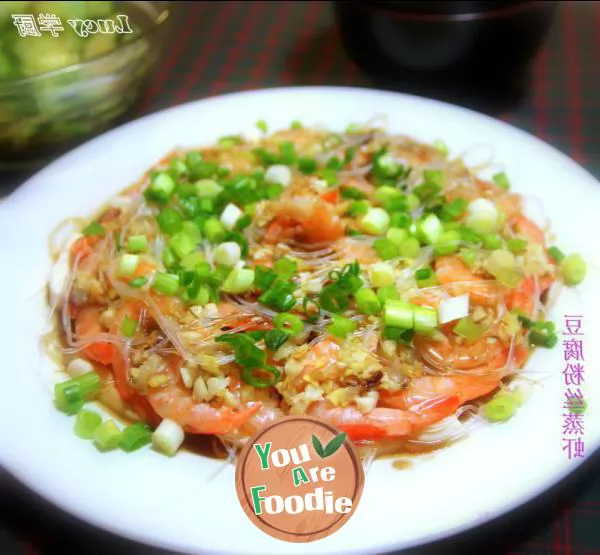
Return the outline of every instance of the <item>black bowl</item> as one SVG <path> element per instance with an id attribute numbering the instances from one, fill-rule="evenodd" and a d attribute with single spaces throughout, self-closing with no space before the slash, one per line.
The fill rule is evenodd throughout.
<path id="1" fill-rule="evenodd" d="M 457 95 L 466 96 L 497 94 L 522 88 L 526 68 L 540 46 L 552 21 L 558 2 L 528 1 L 415 1 L 348 0 L 333 3 L 344 46 L 357 65 L 375 81 L 407 90 L 439 96 Z"/>

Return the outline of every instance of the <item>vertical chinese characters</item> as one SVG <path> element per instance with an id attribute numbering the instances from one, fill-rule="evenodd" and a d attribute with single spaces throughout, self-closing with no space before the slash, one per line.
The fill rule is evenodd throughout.
<path id="1" fill-rule="evenodd" d="M 583 317 L 579 315 L 565 315 L 564 319 L 563 344 L 563 383 L 565 387 L 563 397 L 563 443 L 562 448 L 566 453 L 568 458 L 583 458 L 585 452 L 584 437 L 584 414 L 586 403 L 582 389 L 585 381 L 585 363 L 582 326 Z"/>

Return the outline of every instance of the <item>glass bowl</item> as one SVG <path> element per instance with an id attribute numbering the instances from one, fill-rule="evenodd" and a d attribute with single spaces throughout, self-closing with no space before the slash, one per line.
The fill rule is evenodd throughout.
<path id="1" fill-rule="evenodd" d="M 134 105 L 161 55 L 170 21 L 172 2 L 127 2 L 114 2 L 115 14 L 127 15 L 132 34 L 122 35 L 127 38 L 115 49 L 102 53 L 101 49 L 85 61 L 29 77 L 0 81 L 0 170 L 33 168 L 52 157 L 105 130 L 124 116 Z M 41 36 L 18 36 L 19 47 L 34 48 L 35 42 L 43 47 L 43 41 L 58 40 L 69 32 L 75 42 L 78 37 L 64 19 L 64 29 L 58 38 L 46 32 Z M 54 2 L 48 3 L 48 11 L 52 14 Z M 11 25 L 11 31 L 17 33 L 17 28 Z"/>

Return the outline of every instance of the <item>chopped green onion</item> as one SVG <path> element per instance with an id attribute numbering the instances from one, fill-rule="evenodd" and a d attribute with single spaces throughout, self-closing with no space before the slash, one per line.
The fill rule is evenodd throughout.
<path id="1" fill-rule="evenodd" d="M 393 268 L 390 264 L 384 262 L 372 264 L 369 270 L 370 274 L 370 279 L 373 286 L 377 288 L 392 285 L 395 280 L 395 273 Z"/>
<path id="2" fill-rule="evenodd" d="M 336 313 L 344 311 L 349 307 L 350 303 L 348 294 L 341 289 L 337 283 L 334 283 L 323 288 L 319 295 L 320 306 L 325 310 Z"/>
<path id="3" fill-rule="evenodd" d="M 261 120 L 263 119 L 256 121 L 256 127 L 265 134 L 268 132 L 268 125 L 265 120 Z"/>
<path id="4" fill-rule="evenodd" d="M 339 184 L 339 178 L 335 170 L 330 168 L 326 168 L 318 171 L 317 174 L 318 176 L 325 181 L 326 181 L 328 186 L 333 187 Z"/>
<path id="5" fill-rule="evenodd" d="M 548 254 L 556 263 L 560 263 L 565 257 L 564 253 L 559 249 L 555 246 L 553 246 L 548 249 Z"/>
<path id="6" fill-rule="evenodd" d="M 376 207 L 367 209 L 367 213 L 360 217 L 358 223 L 362 230 L 366 233 L 373 235 L 384 235 L 388 230 L 390 222 L 390 216 L 384 209 Z"/>
<path id="7" fill-rule="evenodd" d="M 382 332 L 382 337 L 386 339 L 390 339 L 395 341 L 406 345 L 410 345 L 412 341 L 414 334 L 414 329 L 406 329 L 390 327 L 385 327 Z"/>
<path id="8" fill-rule="evenodd" d="M 202 199 L 212 199 L 216 197 L 223 191 L 223 187 L 215 181 L 211 179 L 203 179 L 198 181 L 194 184 L 197 196 Z"/>
<path id="9" fill-rule="evenodd" d="M 241 269 L 236 268 L 228 275 L 223 284 L 222 289 L 224 292 L 234 294 L 241 294 L 250 291 L 253 287 L 255 273 L 253 270 L 245 268 Z"/>
<path id="10" fill-rule="evenodd" d="M 510 252 L 514 253 L 518 253 L 522 252 L 526 249 L 528 242 L 524 239 L 512 238 L 507 240 L 507 248 Z"/>
<path id="11" fill-rule="evenodd" d="M 142 423 L 138 422 L 125 427 L 122 431 L 119 443 L 119 447 L 126 452 L 133 452 L 151 443 L 152 439 L 152 433 L 149 427 Z"/>
<path id="12" fill-rule="evenodd" d="M 491 400 L 483 406 L 483 413 L 486 419 L 492 422 L 503 422 L 508 420 L 515 414 L 519 404 L 517 398 L 513 395 L 509 393 L 500 392 Z"/>
<path id="13" fill-rule="evenodd" d="M 172 208 L 164 208 L 159 213 L 156 218 L 160 229 L 163 233 L 171 235 L 180 231 L 183 226 L 183 220 L 179 212 Z"/>
<path id="14" fill-rule="evenodd" d="M 240 232 L 242 231 L 250 225 L 251 225 L 252 221 L 252 216 L 248 214 L 245 214 L 239 218 L 236 223 L 234 227 L 234 230 Z"/>
<path id="15" fill-rule="evenodd" d="M 342 189 L 341 190 L 341 194 L 342 198 L 350 199 L 355 200 L 363 200 L 368 197 L 364 192 L 357 188 L 353 187 L 347 187 Z"/>
<path id="16" fill-rule="evenodd" d="M 560 264 L 560 269 L 562 277 L 565 283 L 570 286 L 578 285 L 585 277 L 587 273 L 587 265 L 583 258 L 580 254 L 574 253 L 565 257 Z"/>
<path id="17" fill-rule="evenodd" d="M 391 155 L 383 152 L 374 157 L 373 173 L 378 177 L 386 177 L 391 178 L 396 176 L 401 168 L 401 167 L 394 159 Z"/>
<path id="18" fill-rule="evenodd" d="M 406 229 L 391 227 L 388 231 L 386 235 L 387 239 L 391 240 L 395 245 L 399 247 L 402 243 L 404 241 L 408 238 L 408 232 Z"/>
<path id="19" fill-rule="evenodd" d="M 275 367 L 266 365 L 260 368 L 254 367 L 247 367 L 243 368 L 241 377 L 244 382 L 254 387 L 261 388 L 271 387 L 279 381 L 281 377 L 281 371 Z"/>
<path id="20" fill-rule="evenodd" d="M 553 333 L 549 333 L 545 330 L 533 329 L 529 332 L 528 338 L 531 345 L 533 345 L 547 348 L 551 348 L 555 346 L 558 340 L 557 335 Z"/>
<path id="21" fill-rule="evenodd" d="M 415 238 L 412 237 L 407 239 L 400 245 L 399 250 L 399 256 L 406 258 L 417 258 L 420 252 L 420 245 L 419 241 Z"/>
<path id="22" fill-rule="evenodd" d="M 287 332 L 293 335 L 296 335 L 300 333 L 304 330 L 304 324 L 301 319 L 297 316 L 293 314 L 289 313 L 281 313 L 276 315 L 273 321 L 275 326 L 278 330 Z"/>
<path id="23" fill-rule="evenodd" d="M 483 245 L 485 248 L 490 250 L 499 249 L 502 247 L 502 237 L 498 234 L 486 234 L 483 238 Z M 511 250 L 509 246 L 509 250 Z"/>
<path id="24" fill-rule="evenodd" d="M 85 402 L 81 393 L 81 389 L 78 383 L 77 383 L 72 380 L 55 385 L 54 392 L 55 402 L 58 409 L 68 414 L 74 414 L 78 412 L 84 404 Z"/>
<path id="25" fill-rule="evenodd" d="M 377 296 L 381 303 L 385 303 L 388 299 L 395 300 L 399 300 L 401 297 L 399 292 L 394 285 L 384 286 L 379 288 L 377 292 Z"/>
<path id="26" fill-rule="evenodd" d="M 166 203 L 169 199 L 175 188 L 175 183 L 171 176 L 167 173 L 162 172 L 156 174 L 153 178 L 149 187 L 145 190 L 144 195 L 147 200 L 160 203 Z"/>
<path id="27" fill-rule="evenodd" d="M 146 251 L 148 247 L 148 240 L 146 235 L 134 235 L 128 237 L 127 248 L 128 252 L 133 253 L 141 253 Z"/>
<path id="28" fill-rule="evenodd" d="M 320 307 L 316 301 L 307 297 L 305 297 L 303 301 L 303 309 L 306 316 L 306 320 L 311 323 L 315 323 L 318 319 L 321 311 Z"/>
<path id="29" fill-rule="evenodd" d="M 477 251 L 469 249 L 461 249 L 460 256 L 463 262 L 469 267 L 473 267 L 476 262 L 477 258 Z"/>
<path id="30" fill-rule="evenodd" d="M 513 254 L 506 250 L 498 249 L 491 252 L 485 262 L 485 269 L 497 279 L 502 284 L 508 287 L 515 288 L 521 281 L 521 275 L 517 272 L 515 259 Z"/>
<path id="31" fill-rule="evenodd" d="M 355 295 L 355 299 L 358 309 L 363 313 L 369 315 L 374 315 L 379 313 L 381 306 L 378 298 L 375 292 L 371 289 L 367 288 L 363 288 L 358 290 Z"/>
<path id="32" fill-rule="evenodd" d="M 474 341 L 478 339 L 482 336 L 484 330 L 483 330 L 482 326 L 476 323 L 469 317 L 465 317 L 460 319 L 453 329 L 453 332 L 461 337 L 471 341 Z"/>
<path id="33" fill-rule="evenodd" d="M 93 236 L 103 236 L 105 233 L 105 228 L 99 222 L 95 221 L 90 223 L 90 224 L 83 228 L 82 232 L 84 236 L 88 237 Z"/>
<path id="34" fill-rule="evenodd" d="M 197 243 L 189 234 L 184 231 L 182 231 L 172 236 L 169 242 L 169 246 L 178 258 L 183 258 L 195 250 Z"/>
<path id="35" fill-rule="evenodd" d="M 396 188 L 388 185 L 379 187 L 375 192 L 374 197 L 375 202 L 387 209 L 392 201 L 395 199 L 399 199 L 402 201 L 396 209 L 397 210 L 402 210 L 406 208 L 406 201 L 403 194 Z"/>
<path id="36" fill-rule="evenodd" d="M 254 267 L 255 273 L 255 283 L 258 288 L 263 291 L 269 288 L 273 282 L 277 279 L 277 274 L 270 268 L 264 266 L 258 265 Z"/>
<path id="37" fill-rule="evenodd" d="M 425 267 L 427 268 L 422 268 L 415 271 L 415 279 L 420 280 L 424 280 L 429 279 L 433 274 L 433 270 L 429 267 Z"/>
<path id="38" fill-rule="evenodd" d="M 241 136 L 237 135 L 232 135 L 230 136 L 225 136 L 218 139 L 218 145 L 225 148 L 230 148 L 234 146 L 243 144 L 244 142 Z"/>
<path id="39" fill-rule="evenodd" d="M 135 333 L 137 329 L 138 325 L 138 321 L 125 316 L 122 323 L 121 328 L 121 334 L 126 337 L 131 338 Z"/>
<path id="40" fill-rule="evenodd" d="M 434 245 L 434 253 L 437 255 L 446 255 L 451 254 L 457 251 L 459 247 L 460 237 L 459 231 L 453 230 L 442 232 L 438 240 Z"/>
<path id="41" fill-rule="evenodd" d="M 438 326 L 438 317 L 437 310 L 429 307 L 421 306 L 414 306 L 414 328 L 415 332 L 421 332 L 428 333 Z"/>
<path id="42" fill-rule="evenodd" d="M 378 239 L 373 243 L 373 247 L 379 257 L 383 260 L 389 260 L 395 258 L 399 256 L 399 248 L 395 242 L 390 239 Z"/>
<path id="43" fill-rule="evenodd" d="M 162 252 L 162 260 L 165 268 L 170 269 L 176 267 L 178 263 L 177 257 L 172 249 L 167 245 Z"/>
<path id="44" fill-rule="evenodd" d="M 365 200 L 355 201 L 351 203 L 348 208 L 348 215 L 352 217 L 356 217 L 367 214 L 370 208 L 369 202 Z"/>
<path id="45" fill-rule="evenodd" d="M 582 414 L 586 412 L 588 406 L 585 398 L 582 403 L 577 399 L 573 399 L 568 405 L 568 411 L 572 414 Z"/>
<path id="46" fill-rule="evenodd" d="M 140 276 L 140 277 L 135 278 L 128 283 L 129 286 L 133 288 L 140 288 L 144 286 L 148 281 L 148 278 L 144 276 Z"/>
<path id="47" fill-rule="evenodd" d="M 296 300 L 292 294 L 296 287 L 293 283 L 291 283 L 276 279 L 273 283 L 270 288 L 263 292 L 261 296 L 258 299 L 259 302 L 282 312 L 287 311 L 294 307 L 296 303 Z"/>
<path id="48" fill-rule="evenodd" d="M 460 234 L 461 238 L 463 242 L 474 246 L 482 244 L 482 240 L 480 236 L 474 231 L 466 226 L 461 226 L 458 230 Z"/>
<path id="49" fill-rule="evenodd" d="M 441 192 L 442 187 L 438 180 L 428 180 L 426 179 L 423 183 L 414 188 L 413 192 L 423 203 L 428 202 Z M 427 173 L 427 169 L 424 173 Z M 441 171 L 440 174 L 441 177 Z"/>
<path id="50" fill-rule="evenodd" d="M 131 254 L 123 254 L 120 259 L 117 269 L 117 274 L 120 276 L 130 276 L 134 274 L 141 258 L 137 255 Z"/>
<path id="51" fill-rule="evenodd" d="M 102 421 L 101 417 L 97 412 L 82 409 L 77 412 L 75 424 L 75 434 L 82 439 L 92 439 L 96 430 L 100 425 Z"/>
<path id="52" fill-rule="evenodd" d="M 356 330 L 357 326 L 356 322 L 355 322 L 348 318 L 334 314 L 332 317 L 332 323 L 324 327 L 329 334 L 344 340 L 348 335 Z"/>
<path id="53" fill-rule="evenodd" d="M 505 172 L 501 172 L 496 174 L 492 177 L 492 178 L 495 184 L 499 187 L 503 189 L 508 190 L 510 189 L 510 182 L 506 173 Z"/>
<path id="54" fill-rule="evenodd" d="M 412 193 L 411 193 L 407 195 L 407 208 L 408 212 L 413 212 L 419 208 L 420 204 L 420 200 L 418 196 Z"/>
<path id="55" fill-rule="evenodd" d="M 274 329 L 266 332 L 264 336 L 265 345 L 269 350 L 274 351 L 278 350 L 288 339 L 290 336 L 287 332 L 276 329 Z"/>
<path id="56" fill-rule="evenodd" d="M 479 198 L 470 202 L 467 208 L 468 212 L 466 223 L 475 233 L 482 235 L 496 232 L 500 222 L 500 219 L 497 207 L 490 199 Z"/>
<path id="57" fill-rule="evenodd" d="M 295 275 L 297 271 L 297 262 L 287 257 L 283 257 L 276 261 L 273 266 L 273 269 L 279 278 L 286 280 L 289 279 Z"/>
<path id="58" fill-rule="evenodd" d="M 294 142 L 289 141 L 280 142 L 279 144 L 280 161 L 284 164 L 289 166 L 295 163 L 297 158 L 297 155 Z"/>
<path id="59" fill-rule="evenodd" d="M 213 217 L 205 221 L 203 230 L 208 240 L 212 243 L 218 243 L 224 240 L 226 234 L 226 230 L 222 223 L 221 223 L 219 219 Z"/>
<path id="60" fill-rule="evenodd" d="M 94 431 L 93 438 L 96 443 L 101 450 L 109 450 L 118 447 L 121 437 L 121 432 L 113 420 L 107 420 L 98 426 Z"/>
<path id="61" fill-rule="evenodd" d="M 413 221 L 410 215 L 404 212 L 392 212 L 390 219 L 390 226 L 393 228 L 401 228 L 408 229 Z"/>
<path id="62" fill-rule="evenodd" d="M 179 277 L 178 275 L 160 272 L 156 272 L 155 276 L 151 287 L 159 293 L 166 295 L 171 296 L 176 294 L 179 288 Z"/>
<path id="63" fill-rule="evenodd" d="M 439 240 L 443 232 L 443 227 L 441 222 L 435 214 L 430 213 L 422 219 L 417 222 L 416 229 L 417 236 L 424 244 L 434 244 Z"/>
<path id="64" fill-rule="evenodd" d="M 295 130 L 304 128 L 303 127 L 303 124 L 298 120 L 293 120 L 291 123 L 290 128 Z"/>
<path id="65" fill-rule="evenodd" d="M 309 174 L 313 173 L 317 170 L 318 166 L 317 162 L 314 158 L 306 156 L 302 156 L 298 158 L 297 163 L 298 168 L 301 172 L 305 174 Z"/>
<path id="66" fill-rule="evenodd" d="M 194 251 L 184 256 L 181 261 L 181 266 L 186 270 L 194 270 L 198 264 L 205 261 L 205 257 L 203 253 L 198 251 Z"/>
<path id="67" fill-rule="evenodd" d="M 445 142 L 440 139 L 438 139 L 434 141 L 433 145 L 444 157 L 448 155 L 449 151 L 447 146 Z"/>
<path id="68" fill-rule="evenodd" d="M 387 299 L 384 304 L 384 322 L 386 326 L 408 329 L 412 329 L 414 326 L 414 305 L 401 300 Z"/>

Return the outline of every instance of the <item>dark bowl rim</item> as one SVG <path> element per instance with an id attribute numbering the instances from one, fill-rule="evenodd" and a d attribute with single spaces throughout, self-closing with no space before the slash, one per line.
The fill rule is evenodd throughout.
<path id="1" fill-rule="evenodd" d="M 384 12 L 394 18 L 410 21 L 416 21 L 425 23 L 432 22 L 465 22 L 492 19 L 496 19 L 513 16 L 526 11 L 551 7 L 555 9 L 557 2 L 549 0 L 540 1 L 530 0 L 522 0 L 512 5 L 480 12 L 450 13 L 432 13 L 405 11 L 397 10 L 387 2 L 382 2 L 379 0 L 349 0 L 342 2 L 336 2 L 338 5 L 346 3 L 359 4 L 369 10 Z"/>
<path id="2" fill-rule="evenodd" d="M 152 22 L 148 30 L 140 34 L 129 41 L 122 44 L 117 48 L 80 62 L 42 73 L 13 80 L 0 81 L 0 90 L 4 90 L 12 88 L 16 88 L 36 81 L 54 77 L 61 74 L 67 74 L 71 72 L 75 72 L 85 67 L 107 58 L 129 46 L 156 33 L 159 28 L 163 26 L 171 19 L 173 7 L 171 2 L 165 2 L 165 6 L 161 11 L 157 11 L 156 16 Z M 156 3 L 147 0 L 142 3 L 152 6 Z M 132 2 L 132 4 L 138 4 L 141 2 Z"/>

